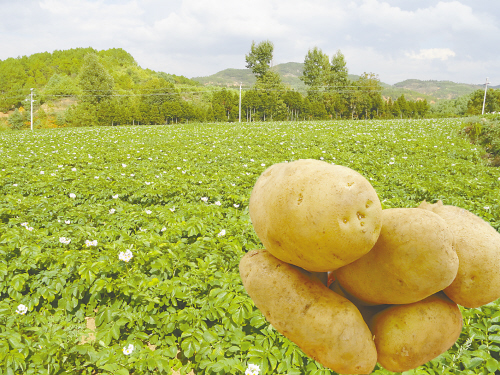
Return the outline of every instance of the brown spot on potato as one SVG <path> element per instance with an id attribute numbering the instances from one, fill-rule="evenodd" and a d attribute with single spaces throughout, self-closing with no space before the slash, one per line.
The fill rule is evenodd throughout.
<path id="1" fill-rule="evenodd" d="M 301 204 L 303 200 L 303 196 L 302 193 L 299 193 L 298 201 L 298 205 L 299 205 Z"/>
<path id="2" fill-rule="evenodd" d="M 370 200 L 369 199 L 366 203 L 366 208 L 368 208 L 374 203 Z"/>
<path id="3" fill-rule="evenodd" d="M 302 314 L 305 315 L 312 305 L 313 304 L 309 303 L 305 305 L 302 311 Z"/>

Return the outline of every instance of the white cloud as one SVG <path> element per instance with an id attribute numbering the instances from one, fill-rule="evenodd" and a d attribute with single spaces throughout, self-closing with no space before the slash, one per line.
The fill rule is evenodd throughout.
<path id="1" fill-rule="evenodd" d="M 438 59 L 443 61 L 448 59 L 450 57 L 454 57 L 456 56 L 455 52 L 448 48 L 433 48 L 429 49 L 422 49 L 417 53 L 413 52 L 404 54 L 409 58 L 419 60 L 429 60 Z"/>
<path id="2" fill-rule="evenodd" d="M 308 49 L 317 46 L 330 56 L 339 49 L 344 52 L 350 73 L 360 74 L 364 71 L 378 73 L 384 82 L 395 82 L 401 78 L 437 79 L 441 76 L 458 81 L 480 81 L 475 76 L 500 65 L 499 56 L 495 46 L 500 45 L 500 0 L 486 4 L 475 0 L 349 0 L 199 0 L 29 0 L 18 2 L 0 0 L 0 13 L 9 15 L 0 22 L 0 32 L 3 40 L 0 59 L 47 51 L 89 46 L 97 49 L 122 48 L 131 53 L 142 67 L 191 77 L 212 74 L 226 68 L 244 68 L 246 55 L 252 41 L 271 40 L 275 46 L 275 64 L 293 61 L 302 62 Z M 466 69 L 472 66 L 483 66 L 484 70 L 472 72 Z M 488 72 L 491 81 L 500 83 L 500 76 L 494 81 L 493 72 Z M 449 77 L 452 71 L 458 78 Z"/>

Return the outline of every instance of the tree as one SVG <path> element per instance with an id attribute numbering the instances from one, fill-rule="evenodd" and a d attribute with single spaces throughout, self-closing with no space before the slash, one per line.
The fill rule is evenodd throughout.
<path id="1" fill-rule="evenodd" d="M 104 66 L 100 63 L 99 58 L 95 53 L 90 53 L 85 56 L 83 65 L 78 78 L 78 82 L 83 92 L 81 99 L 81 101 L 93 104 L 98 104 L 105 100 L 109 100 L 112 94 L 114 83 L 112 76 L 107 72 Z"/>
<path id="2" fill-rule="evenodd" d="M 330 70 L 329 74 L 327 78 L 327 85 L 334 87 L 343 87 L 347 86 L 349 82 L 348 77 L 348 71 L 345 60 L 344 56 L 339 49 L 334 56 L 333 54 L 330 66 Z"/>
<path id="3" fill-rule="evenodd" d="M 273 43 L 267 40 L 262 42 L 260 42 L 257 46 L 253 40 L 249 54 L 245 55 L 246 63 L 246 67 L 252 70 L 252 73 L 256 75 L 258 79 L 262 78 L 265 74 L 270 68 L 270 64 L 272 60 L 274 47 Z"/>
<path id="4" fill-rule="evenodd" d="M 308 96 L 312 99 L 320 100 L 320 96 L 319 92 L 326 82 L 330 71 L 330 65 L 328 56 L 323 53 L 321 49 L 315 47 L 311 50 L 310 48 L 304 59 L 304 64 L 303 75 L 299 78 L 309 87 L 308 92 Z"/>
<path id="5" fill-rule="evenodd" d="M 16 108 L 14 112 L 8 117 L 8 122 L 12 129 L 17 130 L 21 130 L 24 125 L 25 118 L 24 117 L 20 110 Z"/>
<path id="6" fill-rule="evenodd" d="M 282 120 L 286 118 L 287 114 L 287 108 L 281 97 L 282 92 L 286 90 L 285 89 L 280 76 L 276 71 L 268 70 L 262 77 L 258 79 L 254 87 L 254 89 L 257 93 L 260 105 L 259 110 L 262 121 L 271 120 Z"/>
<path id="7" fill-rule="evenodd" d="M 484 98 L 484 90 L 479 89 L 473 92 L 471 95 L 467 105 L 467 114 L 477 115 L 482 113 L 482 110 Z M 500 90 L 495 90 L 490 88 L 486 93 L 485 110 L 484 108 L 485 113 L 500 111 Z"/>

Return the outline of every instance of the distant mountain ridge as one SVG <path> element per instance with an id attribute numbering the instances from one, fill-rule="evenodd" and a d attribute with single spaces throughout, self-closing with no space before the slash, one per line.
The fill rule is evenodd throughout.
<path id="1" fill-rule="evenodd" d="M 461 83 L 457 83 L 450 81 L 408 79 L 392 85 L 381 82 L 382 89 L 382 95 L 386 98 L 390 97 L 394 100 L 398 97 L 404 94 L 407 99 L 415 100 L 420 99 L 425 99 L 429 102 L 435 102 L 448 99 L 455 99 L 461 96 L 469 94 L 479 89 L 484 89 L 484 85 L 478 85 Z M 253 85 L 256 80 L 250 69 L 226 69 L 209 76 L 203 77 L 193 77 L 191 79 L 203 85 L 208 85 L 228 87 L 239 87 L 240 83 L 245 87 L 249 87 Z M 302 74 L 304 63 L 290 62 L 276 65 L 272 68 L 280 74 L 283 82 L 292 88 L 299 91 L 306 91 L 306 86 L 299 78 Z M 359 76 L 349 74 L 350 80 L 357 80 Z M 500 86 L 488 86 L 491 88 L 500 88 Z"/>

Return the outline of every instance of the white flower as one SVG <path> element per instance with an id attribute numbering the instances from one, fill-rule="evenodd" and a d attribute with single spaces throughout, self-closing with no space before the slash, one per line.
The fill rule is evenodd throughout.
<path id="1" fill-rule="evenodd" d="M 72 222 L 69 220 L 65 220 L 65 224 L 69 224 Z"/>
<path id="2" fill-rule="evenodd" d="M 60 242 L 64 244 L 69 244 L 71 241 L 71 239 L 63 237 L 61 237 L 59 238 L 59 242 Z"/>
<path id="3" fill-rule="evenodd" d="M 116 210 L 112 208 L 112 209 L 109 210 L 109 214 L 113 214 L 117 211 Z"/>
<path id="4" fill-rule="evenodd" d="M 19 225 L 26 227 L 28 226 L 28 223 L 26 222 L 22 223 Z"/>
<path id="5" fill-rule="evenodd" d="M 263 163 L 260 165 L 264 167 L 266 165 Z"/>
<path id="6" fill-rule="evenodd" d="M 150 183 L 152 182 L 147 182 L 146 180 L 145 184 L 148 185 L 152 184 Z"/>
<path id="7" fill-rule="evenodd" d="M 21 314 L 19 315 L 23 315 L 26 314 L 28 310 L 27 306 L 26 306 L 23 304 L 19 304 L 16 310 L 16 313 Z"/>
<path id="8" fill-rule="evenodd" d="M 71 169 L 71 170 L 75 172 L 77 169 L 75 167 Z"/>
<path id="9" fill-rule="evenodd" d="M 98 179 L 99 179 L 99 176 L 96 176 L 93 178 Z"/>
<path id="10" fill-rule="evenodd" d="M 153 212 L 150 210 L 145 210 L 145 213 L 149 215 L 150 214 Z"/>
<path id="11" fill-rule="evenodd" d="M 123 166 L 124 168 L 128 166 L 126 164 L 122 164 L 122 168 Z"/>
<path id="12" fill-rule="evenodd" d="M 218 206 L 221 206 L 221 202 L 220 201 L 216 201 L 214 204 Z"/>
<path id="13" fill-rule="evenodd" d="M 119 259 L 124 261 L 128 263 L 133 256 L 132 252 L 129 250 L 127 250 L 127 251 L 119 253 Z"/>
<path id="14" fill-rule="evenodd" d="M 13 184 L 14 187 L 17 187 L 19 185 L 17 184 Z"/>
<path id="15" fill-rule="evenodd" d="M 85 243 L 87 247 L 93 246 L 97 246 L 97 240 L 89 241 L 91 240 L 86 240 Z"/>
<path id="16" fill-rule="evenodd" d="M 70 193 L 69 196 L 69 197 L 74 199 L 75 197 L 76 199 L 76 195 L 74 193 Z"/>
<path id="17" fill-rule="evenodd" d="M 239 204 L 233 204 L 234 207 L 237 208 L 239 207 Z"/>
<path id="18" fill-rule="evenodd" d="M 201 200 L 205 202 L 209 201 L 208 200 L 208 197 L 202 197 Z"/>
<path id="19" fill-rule="evenodd" d="M 44 173 L 44 171 L 39 171 L 41 172 L 39 173 L 43 175 Z"/>
<path id="20" fill-rule="evenodd" d="M 129 345 L 123 348 L 123 352 L 125 355 L 129 355 L 133 352 L 134 348 L 135 347 L 131 344 L 129 344 Z"/>
<path id="21" fill-rule="evenodd" d="M 491 208 L 488 206 L 482 207 L 486 210 L 489 210 Z"/>
<path id="22" fill-rule="evenodd" d="M 245 375 L 259 375 L 260 371 L 260 369 L 258 365 L 250 364 L 248 364 L 248 366 L 245 372 Z"/>
<path id="23" fill-rule="evenodd" d="M 166 227 L 162 227 L 161 232 L 167 231 L 166 230 L 167 228 Z"/>
<path id="24" fill-rule="evenodd" d="M 117 199 L 119 196 L 117 193 L 116 195 L 112 195 L 113 200 L 114 199 Z"/>
<path id="25" fill-rule="evenodd" d="M 29 231 L 33 231 L 34 228 L 32 227 L 27 227 L 25 228 Z"/>
<path id="26" fill-rule="evenodd" d="M 175 207 L 173 207 L 169 209 L 171 210 L 169 211 L 174 212 L 175 211 Z"/>
<path id="27" fill-rule="evenodd" d="M 222 230 L 220 230 L 222 231 L 218 233 L 218 237 L 220 237 L 225 236 L 226 232 L 224 229 Z"/>

